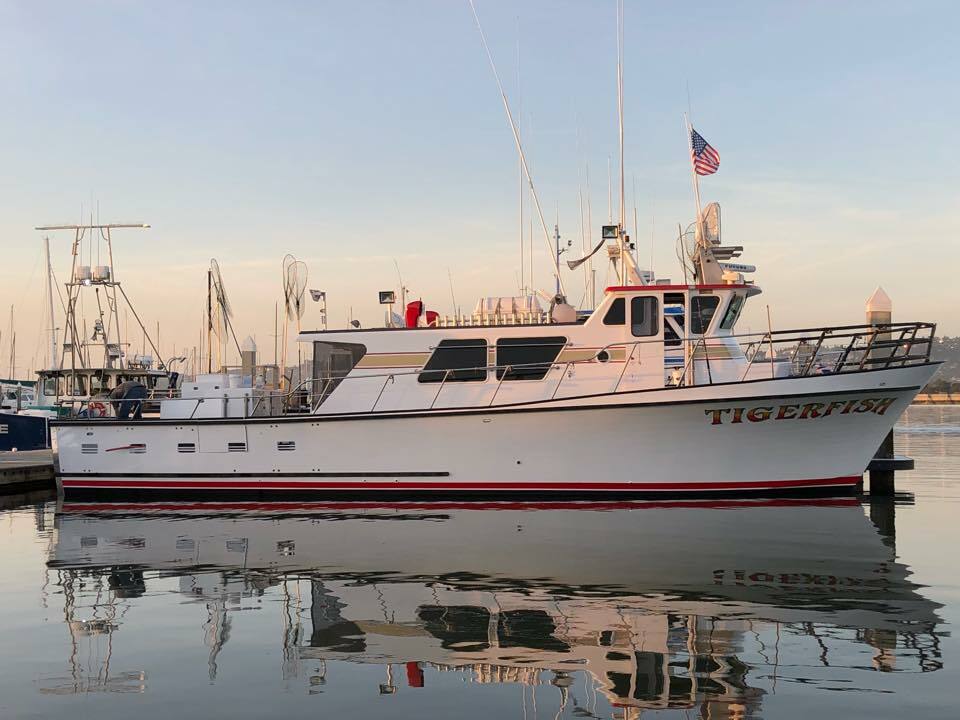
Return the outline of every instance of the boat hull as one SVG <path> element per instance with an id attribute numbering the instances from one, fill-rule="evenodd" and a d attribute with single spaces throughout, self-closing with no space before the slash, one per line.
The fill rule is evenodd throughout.
<path id="1" fill-rule="evenodd" d="M 59 482 L 65 492 L 140 491 L 211 496 L 234 493 L 417 496 L 428 495 L 501 496 L 589 496 L 833 494 L 854 492 L 875 450 L 936 367 L 927 365 L 830 377 L 786 379 L 660 391 L 482 409 L 212 421 L 73 421 L 56 425 Z"/>
<path id="2" fill-rule="evenodd" d="M 20 451 L 45 449 L 50 447 L 50 431 L 48 418 L 41 416 L 9 412 L 2 412 L 0 416 L 0 452 L 16 450 Z"/>

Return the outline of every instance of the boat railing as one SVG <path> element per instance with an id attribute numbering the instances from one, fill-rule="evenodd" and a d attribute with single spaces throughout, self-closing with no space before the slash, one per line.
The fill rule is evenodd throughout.
<path id="1" fill-rule="evenodd" d="M 887 325 L 858 325 L 752 333 L 738 333 L 722 336 L 692 336 L 679 339 L 685 362 L 664 379 L 663 389 L 762 379 L 763 367 L 769 367 L 770 377 L 804 377 L 900 367 L 929 362 L 936 326 L 932 323 L 892 323 Z M 223 402 L 225 418 L 228 403 L 241 401 L 243 417 L 274 415 L 275 406 L 281 415 L 316 413 L 338 385 L 350 381 L 381 382 L 369 410 L 359 412 L 376 412 L 389 386 L 406 376 L 419 376 L 429 372 L 434 379 L 441 370 L 420 368 L 383 373 L 307 378 L 286 390 L 245 394 L 241 397 L 223 395 L 193 398 L 158 393 L 142 402 L 157 403 L 194 400 L 188 420 L 194 418 L 203 402 Z M 541 399 L 555 400 L 565 379 L 573 375 L 572 370 L 579 366 L 607 362 L 622 351 L 624 359 L 612 387 L 604 392 L 619 393 L 628 368 L 642 347 L 653 344 L 667 345 L 663 339 L 638 339 L 607 344 L 585 358 L 565 361 L 546 361 L 445 369 L 430 400 L 414 410 L 432 410 L 456 373 L 496 372 L 497 384 L 485 406 L 494 407 L 505 379 L 535 369 L 545 381 L 555 369 L 562 369 L 555 383 Z M 115 409 L 118 403 L 128 401 L 103 398 L 87 398 L 62 401 L 72 406 L 71 416 L 93 403 Z M 712 363 L 734 360 L 739 362 L 735 379 L 711 365 L 711 349 L 725 348 L 726 358 L 713 357 Z M 557 348 L 554 342 L 528 345 Z"/>

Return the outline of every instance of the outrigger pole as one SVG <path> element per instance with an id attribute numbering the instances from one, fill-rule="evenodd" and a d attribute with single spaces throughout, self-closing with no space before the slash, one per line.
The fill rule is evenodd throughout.
<path id="1" fill-rule="evenodd" d="M 502 83 L 484 34 L 473 0 L 469 0 L 470 5 L 483 45 L 500 92 L 507 118 L 511 128 L 524 172 L 528 182 L 547 245 L 549 253 L 553 259 L 557 284 L 561 295 L 565 296 L 565 291 L 560 271 L 559 257 L 554 256 L 553 240 L 547 227 L 540 203 L 530 172 L 521 141 L 518 129 L 513 117 Z"/>

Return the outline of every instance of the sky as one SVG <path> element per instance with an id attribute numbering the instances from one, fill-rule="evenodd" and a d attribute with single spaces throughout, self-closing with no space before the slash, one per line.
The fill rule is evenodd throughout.
<path id="1" fill-rule="evenodd" d="M 116 274 L 148 327 L 160 326 L 161 355 L 177 355 L 200 343 L 208 261 L 218 259 L 233 307 L 237 334 L 254 336 L 266 360 L 273 360 L 275 303 L 282 302 L 281 259 L 289 252 L 309 265 L 308 287 L 327 291 L 331 327 L 343 327 L 351 314 L 366 326 L 383 324 L 376 291 L 399 287 L 397 267 L 412 296 L 443 313 L 472 309 L 479 296 L 517 294 L 520 281 L 519 165 L 509 125 L 467 0 L 395 0 L 383 2 L 75 2 L 0 0 L 0 375 L 9 371 L 9 305 L 14 305 L 18 375 L 41 362 L 49 323 L 44 320 L 42 238 L 35 225 L 76 222 L 98 211 L 101 222 L 150 222 L 151 229 L 115 234 Z M 678 225 L 691 223 L 695 212 L 682 113 L 721 154 L 721 170 L 701 182 L 703 200 L 722 204 L 724 244 L 741 244 L 763 294 L 749 302 L 740 328 L 765 330 L 767 305 L 776 328 L 861 322 L 866 298 L 881 284 L 893 299 L 895 319 L 937 321 L 941 334 L 960 335 L 955 281 L 960 262 L 960 164 L 954 160 L 960 57 L 955 40 L 960 4 L 946 1 L 628 2 L 625 8 L 624 89 L 626 206 L 641 263 L 660 278 L 683 279 L 675 251 Z M 579 193 L 589 198 L 595 239 L 608 215 L 608 161 L 618 177 L 615 0 L 475 1 L 520 130 L 549 228 L 556 222 L 573 258 L 582 248 Z M 552 266 L 543 232 L 534 226 L 534 286 L 552 290 Z M 52 233 L 53 265 L 59 283 L 68 276 L 71 236 Z M 564 273 L 569 298 L 578 305 L 584 296 L 583 273 Z M 319 306 L 308 302 L 301 326 L 320 327 Z M 598 286 L 613 278 L 598 264 Z"/>

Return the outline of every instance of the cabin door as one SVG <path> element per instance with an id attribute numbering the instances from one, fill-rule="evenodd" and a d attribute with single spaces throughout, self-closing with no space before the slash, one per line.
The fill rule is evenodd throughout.
<path id="1" fill-rule="evenodd" d="M 627 325 L 630 335 L 625 351 L 626 366 L 618 390 L 663 388 L 664 383 L 663 308 L 660 296 L 649 295 L 631 297 L 629 305 L 629 317 Z"/>
<path id="2" fill-rule="evenodd" d="M 663 300 L 664 376 L 666 386 L 677 384 L 686 364 L 687 352 L 685 340 L 687 336 L 686 314 L 686 295 L 682 293 L 665 293 Z"/>

